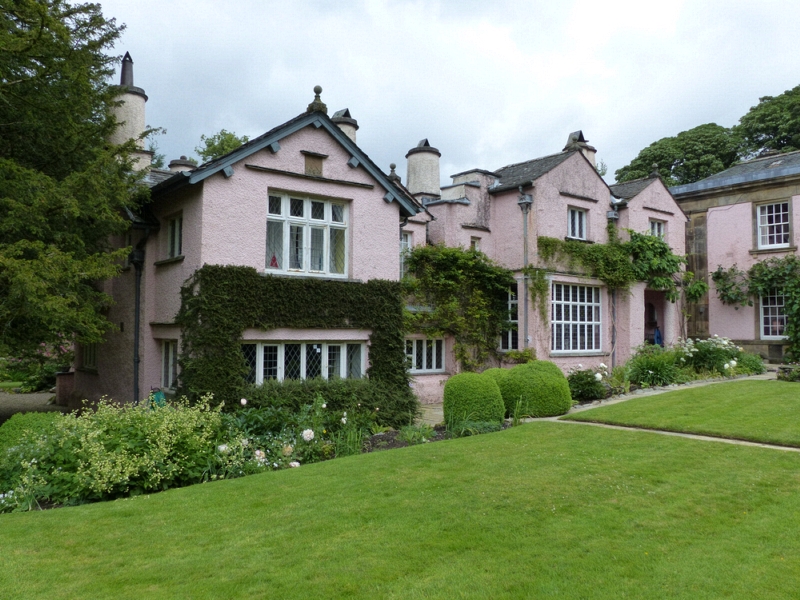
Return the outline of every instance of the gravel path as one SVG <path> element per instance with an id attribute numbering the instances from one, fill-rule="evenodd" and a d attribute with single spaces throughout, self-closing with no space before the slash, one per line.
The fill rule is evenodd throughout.
<path id="1" fill-rule="evenodd" d="M 54 398 L 54 394 L 49 392 L 43 393 L 16 394 L 0 392 L 0 424 L 6 421 L 14 414 L 20 412 L 48 412 L 52 411 L 69 412 L 68 408 L 48 403 Z"/>

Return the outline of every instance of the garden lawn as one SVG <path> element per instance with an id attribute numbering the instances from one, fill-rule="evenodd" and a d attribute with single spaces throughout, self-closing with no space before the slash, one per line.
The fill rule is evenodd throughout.
<path id="1" fill-rule="evenodd" d="M 632 399 L 615 404 L 578 412 L 562 418 L 568 420 L 585 421 L 722 437 L 758 442 L 800 447 L 800 384 L 791 382 L 754 380 L 738 380 Z"/>
<path id="2" fill-rule="evenodd" d="M 0 515 L 0 598 L 149 598 L 562 598 L 731 598 L 796 599 L 800 579 L 800 455 L 784 451 L 705 442 L 641 432 L 572 426 L 540 421 L 496 433 L 359 456 L 125 500 L 42 512 Z"/>

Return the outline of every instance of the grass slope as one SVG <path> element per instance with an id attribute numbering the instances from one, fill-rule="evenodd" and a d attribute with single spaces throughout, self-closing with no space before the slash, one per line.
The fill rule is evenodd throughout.
<path id="1" fill-rule="evenodd" d="M 570 420 L 587 421 L 707 435 L 800 447 L 800 385 L 794 382 L 743 380 L 716 384 L 628 400 L 620 403 L 575 413 L 563 418 Z"/>
<path id="2" fill-rule="evenodd" d="M 0 597 L 5 598 L 529 598 L 796 598 L 800 574 L 800 455 L 778 451 L 709 443 L 657 435 L 544 422 L 529 424 L 498 433 L 356 457 L 122 501 L 35 513 L 0 515 Z"/>

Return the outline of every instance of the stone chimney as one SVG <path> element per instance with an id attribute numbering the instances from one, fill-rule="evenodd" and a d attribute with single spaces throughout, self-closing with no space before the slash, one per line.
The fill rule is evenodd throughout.
<path id="1" fill-rule="evenodd" d="M 189 171 L 194 170 L 197 166 L 185 156 L 182 156 L 178 159 L 174 159 L 169 163 L 168 167 L 171 172 L 175 173 L 185 171 Z"/>
<path id="2" fill-rule="evenodd" d="M 332 120 L 355 144 L 356 140 L 356 132 L 359 127 L 357 121 L 351 117 L 349 109 L 345 108 L 334 113 Z"/>
<path id="3" fill-rule="evenodd" d="M 592 147 L 585 139 L 581 129 L 569 135 L 567 143 L 562 151 L 575 150 L 579 150 L 593 166 L 596 166 L 595 158 L 596 152 L 596 148 Z"/>
<path id="4" fill-rule="evenodd" d="M 112 109 L 118 123 L 118 128 L 110 135 L 109 142 L 115 145 L 120 145 L 131 139 L 135 139 L 138 150 L 132 156 L 136 170 L 142 170 L 150 166 L 152 160 L 153 152 L 144 149 L 144 140 L 138 137 L 145 131 L 145 104 L 148 98 L 143 89 L 134 86 L 133 63 L 130 53 L 126 52 L 122 62 L 120 82 L 121 94 L 118 98 L 122 103 Z"/>
<path id="5" fill-rule="evenodd" d="M 430 145 L 427 139 L 422 139 L 415 148 L 410 149 L 406 155 L 407 161 L 407 182 L 406 186 L 410 193 L 415 196 L 420 195 L 440 197 L 441 193 L 440 184 L 440 169 L 439 165 L 441 154 L 438 150 Z"/>

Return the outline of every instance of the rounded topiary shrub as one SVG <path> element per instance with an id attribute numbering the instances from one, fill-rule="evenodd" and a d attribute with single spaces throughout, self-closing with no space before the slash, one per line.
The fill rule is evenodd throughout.
<path id="1" fill-rule="evenodd" d="M 508 376 L 509 369 L 501 368 L 497 367 L 485 370 L 482 374 L 486 376 L 492 377 L 499 385 L 501 380 Z"/>
<path id="2" fill-rule="evenodd" d="M 559 368 L 553 363 L 548 361 L 536 361 L 516 366 L 510 370 L 508 376 L 500 380 L 500 388 L 506 410 L 510 415 L 517 412 L 518 416 L 545 417 L 559 415 L 567 413 L 573 404 L 568 383 L 566 378 Z"/>
<path id="3" fill-rule="evenodd" d="M 469 372 L 455 375 L 448 379 L 444 388 L 443 410 L 445 422 L 502 422 L 505 411 L 500 390 L 496 381 L 490 376 Z"/>

